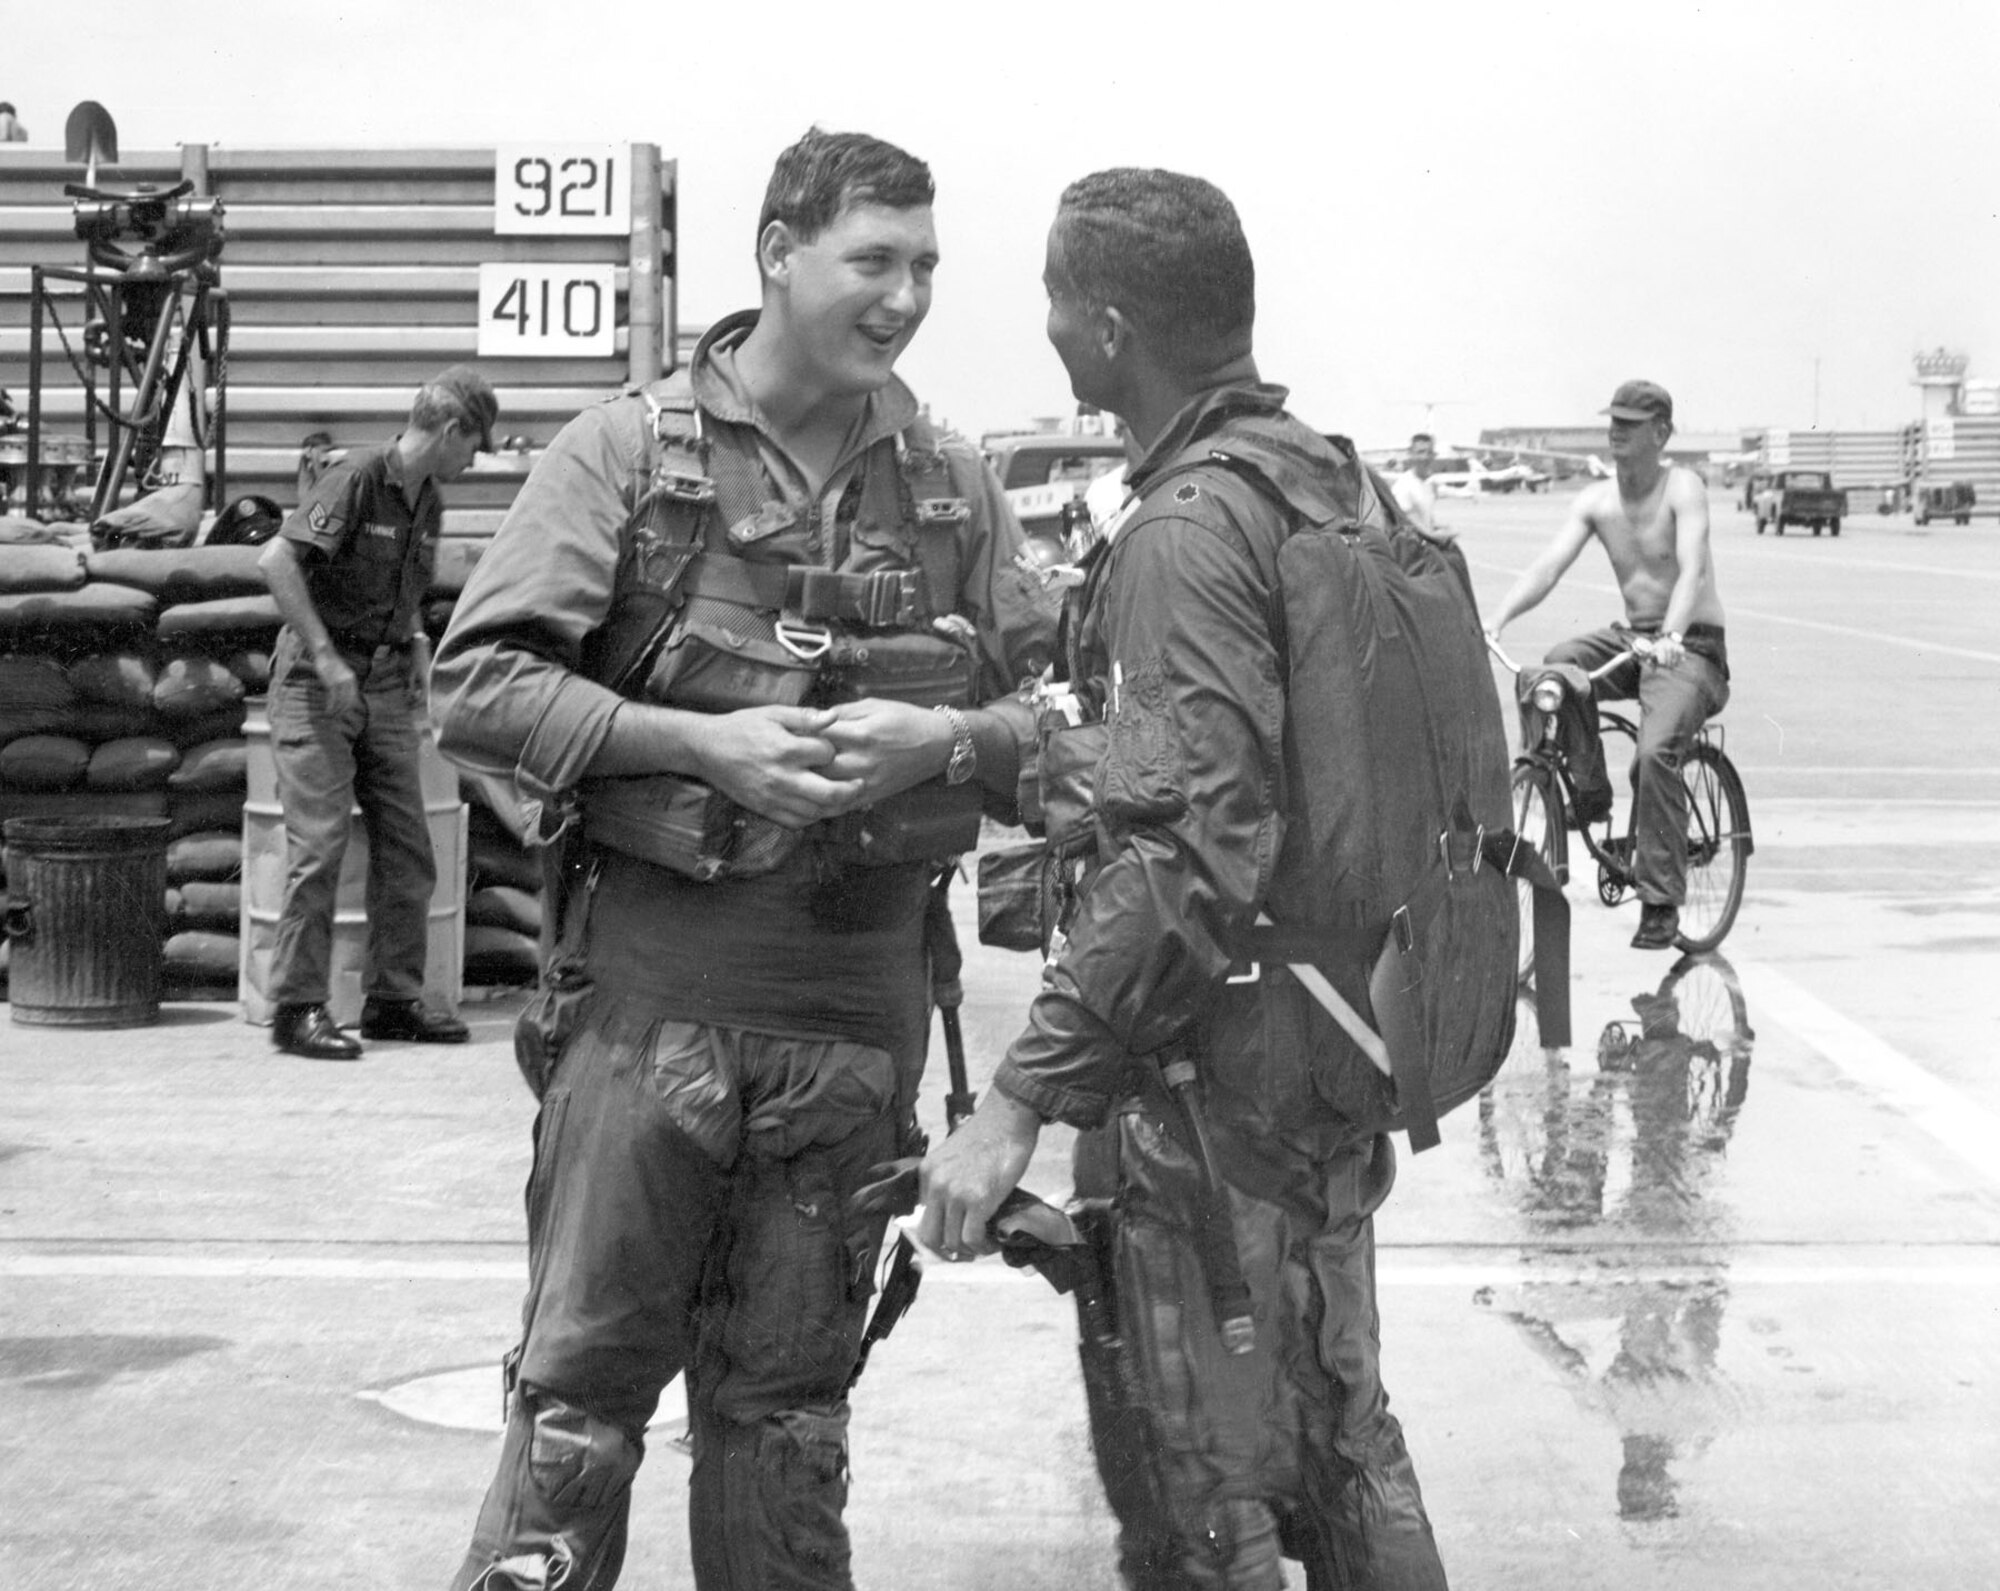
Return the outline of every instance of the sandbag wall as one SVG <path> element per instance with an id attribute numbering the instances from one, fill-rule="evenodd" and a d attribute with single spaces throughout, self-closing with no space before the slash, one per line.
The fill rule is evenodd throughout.
<path id="1" fill-rule="evenodd" d="M 169 818 L 168 889 L 160 909 L 167 997 L 233 999 L 236 987 L 241 873 L 241 824 L 245 790 L 244 699 L 266 687 L 278 615 L 256 565 L 259 549 L 243 547 L 93 550 L 79 531 L 0 521 L 0 817 L 117 814 Z"/>
<path id="2" fill-rule="evenodd" d="M 542 911 L 541 862 L 523 840 L 536 823 L 509 782 L 470 771 L 460 772 L 460 794 L 468 806 L 464 960 L 463 977 L 467 986 L 506 986 L 532 983 L 537 975 Z M 423 608 L 424 627 L 433 640 L 443 637 L 458 596 L 488 539 L 446 535 L 441 541 L 434 577 Z"/>
<path id="3" fill-rule="evenodd" d="M 0 519 L 0 817 L 111 814 L 167 817 L 171 824 L 161 925 L 168 999 L 237 999 L 243 870 L 243 811 L 247 790 L 246 698 L 265 692 L 279 616 L 257 566 L 259 547 L 92 550 L 82 529 Z M 523 817 L 506 784 L 467 775 L 462 796 L 470 804 L 463 982 L 491 986 L 533 982 L 541 918 L 540 864 L 519 838 Z M 433 639 L 440 635 L 484 539 L 446 538 L 423 614 Z M 0 988 L 4 988 L 7 952 L 0 936 Z"/>
<path id="4" fill-rule="evenodd" d="M 529 825 L 510 788 L 499 781 L 465 773 L 459 784 L 468 805 L 468 892 L 465 905 L 464 977 L 467 985 L 519 985 L 533 982 L 537 973 L 543 910 L 541 859 L 523 843 L 522 830 Z"/>

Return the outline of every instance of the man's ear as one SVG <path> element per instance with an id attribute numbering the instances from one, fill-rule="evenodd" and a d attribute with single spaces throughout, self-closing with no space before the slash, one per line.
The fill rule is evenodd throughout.
<path id="1" fill-rule="evenodd" d="M 1100 353 L 1107 362 L 1116 362 L 1121 356 L 1129 357 L 1137 337 L 1137 330 L 1131 322 L 1116 305 L 1106 305 L 1096 311 L 1094 331 Z"/>
<path id="2" fill-rule="evenodd" d="M 785 221 L 774 219 L 766 225 L 759 237 L 757 254 L 760 270 L 766 280 L 779 283 L 788 282 L 791 257 L 797 247 L 797 240 Z"/>

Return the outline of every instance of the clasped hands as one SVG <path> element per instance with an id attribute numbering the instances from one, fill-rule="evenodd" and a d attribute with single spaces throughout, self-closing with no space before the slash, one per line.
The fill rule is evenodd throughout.
<path id="1" fill-rule="evenodd" d="M 708 783 L 741 805 L 788 828 L 798 828 L 868 806 L 941 772 L 950 757 L 952 728 L 943 716 L 911 703 L 871 698 L 827 708 L 774 706 L 743 709 L 717 716 L 704 726 L 701 770 Z"/>

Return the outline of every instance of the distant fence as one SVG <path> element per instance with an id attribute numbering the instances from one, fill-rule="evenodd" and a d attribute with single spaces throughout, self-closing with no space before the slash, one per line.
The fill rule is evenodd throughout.
<path id="1" fill-rule="evenodd" d="M 1907 508 L 1912 490 L 1962 481 L 1972 484 L 1976 495 L 1974 516 L 2000 517 L 2000 416 L 1957 416 L 1914 423 L 1892 430 L 1852 431 L 1772 431 L 1766 434 L 1761 457 L 1762 467 L 1829 470 L 1834 485 L 1848 492 L 1852 511 L 1873 511 L 1887 494 Z"/>
<path id="2" fill-rule="evenodd" d="M 630 382 L 652 380 L 685 358 L 674 293 L 676 167 L 649 144 L 521 146 L 495 150 L 237 150 L 199 145 L 131 156 L 98 172 L 99 188 L 165 187 L 186 179 L 224 205 L 221 277 L 232 315 L 227 362 L 227 495 L 256 492 L 293 506 L 302 439 L 325 432 L 336 449 L 385 442 L 402 424 L 417 386 L 448 363 L 475 360 L 500 393 L 499 436 L 522 444 L 482 458 L 447 494 L 447 535 L 485 535 L 496 527 L 542 446 L 577 412 Z M 26 414 L 33 267 L 84 265 L 63 185 L 84 174 L 49 151 L 0 147 L 0 384 Z M 84 393 L 57 334 L 44 325 L 43 433 L 83 433 Z M 82 358 L 81 287 L 50 283 L 71 349 Z"/>

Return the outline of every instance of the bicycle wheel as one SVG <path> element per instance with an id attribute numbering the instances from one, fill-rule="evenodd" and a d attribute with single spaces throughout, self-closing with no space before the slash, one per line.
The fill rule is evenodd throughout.
<path id="1" fill-rule="evenodd" d="M 1692 1044 L 1687 1084 L 1687 1117 L 1705 1148 L 1721 1148 L 1746 1097 L 1755 1035 L 1749 1020 L 1746 1001 L 1736 971 L 1722 955 L 1682 955 L 1660 986 L 1659 997 L 1673 999 L 1676 1028 Z"/>
<path id="2" fill-rule="evenodd" d="M 1687 801 L 1686 839 L 1687 851 L 1686 896 L 1680 911 L 1679 947 L 1694 954 L 1716 949 L 1730 931 L 1742 902 L 1752 844 L 1746 797 L 1737 771 L 1717 746 L 1705 740 L 1692 745 L 1679 773 Z"/>
<path id="3" fill-rule="evenodd" d="M 1513 828 L 1519 842 L 1538 853 L 1560 881 L 1566 876 L 1566 845 L 1561 798 L 1554 773 L 1544 766 L 1525 761 L 1516 765 L 1513 775 Z M 1519 982 L 1531 984 L 1534 970 L 1533 887 L 1525 881 L 1516 880 L 1520 923 Z"/>

